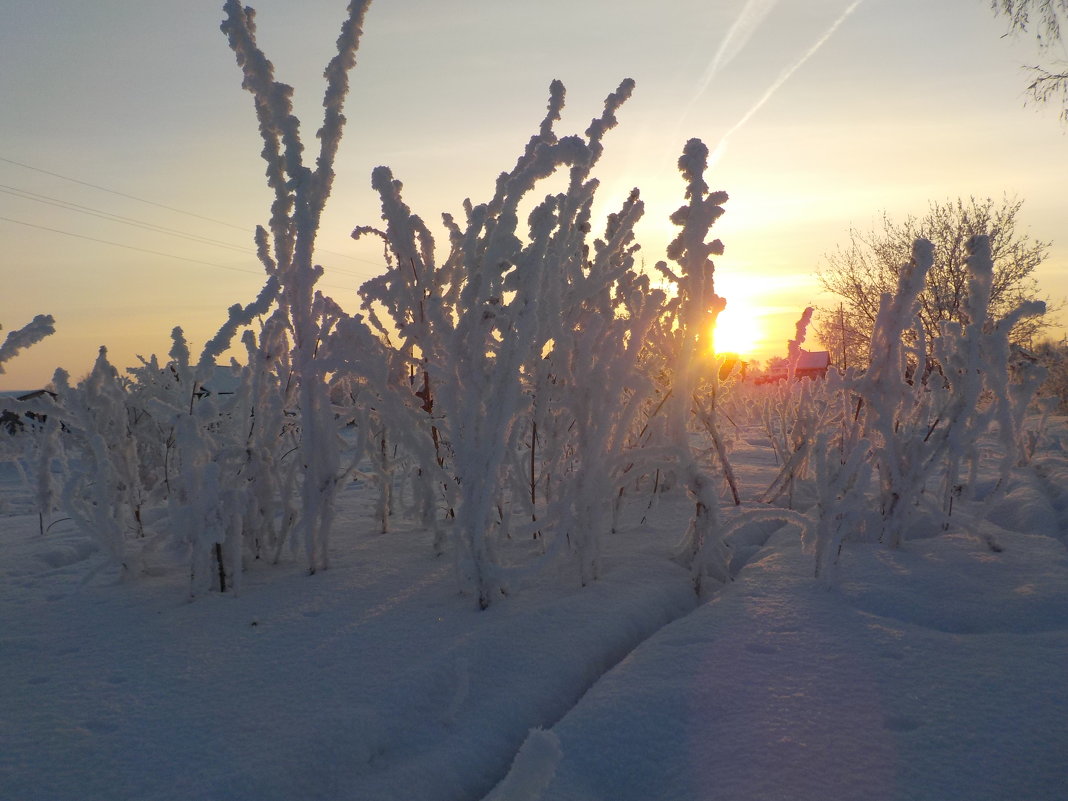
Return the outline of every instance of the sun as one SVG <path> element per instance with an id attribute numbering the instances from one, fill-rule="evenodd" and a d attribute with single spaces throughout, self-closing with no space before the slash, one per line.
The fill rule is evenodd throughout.
<path id="1" fill-rule="evenodd" d="M 713 335 L 715 352 L 721 354 L 736 354 L 743 357 L 751 356 L 758 346 L 764 335 L 760 313 L 742 298 L 728 301 L 727 308 L 718 316 Z"/>

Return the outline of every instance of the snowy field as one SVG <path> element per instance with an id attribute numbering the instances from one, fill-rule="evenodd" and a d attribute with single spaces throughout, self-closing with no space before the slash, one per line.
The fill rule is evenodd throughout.
<path id="1" fill-rule="evenodd" d="M 573 575 L 517 576 L 514 595 L 482 612 L 458 593 L 450 559 L 433 557 L 428 533 L 398 524 L 389 534 L 375 534 L 373 491 L 358 482 L 345 489 L 334 530 L 331 568 L 308 577 L 298 561 L 249 569 L 239 596 L 210 594 L 189 602 L 184 570 L 162 566 L 138 580 L 118 584 L 95 546 L 60 521 L 43 538 L 10 473 L 4 473 L 0 535 L 0 799 L 56 801 L 103 799 L 287 799 L 583 799 L 747 799 L 1068 800 L 1068 423 L 1057 419 L 1031 465 L 1015 470 L 1011 487 L 990 508 L 969 508 L 946 534 L 908 541 L 902 549 L 846 542 L 835 576 L 819 581 L 794 529 L 754 523 L 733 535 L 733 581 L 698 601 L 686 572 L 668 558 L 691 514 L 684 495 L 637 493 L 629 501 L 622 530 L 607 538 L 603 577 L 584 589 Z M 775 475 L 772 453 L 754 430 L 735 438 L 733 456 L 746 498 L 755 497 Z M 511 542 L 517 553 L 536 543 Z"/>

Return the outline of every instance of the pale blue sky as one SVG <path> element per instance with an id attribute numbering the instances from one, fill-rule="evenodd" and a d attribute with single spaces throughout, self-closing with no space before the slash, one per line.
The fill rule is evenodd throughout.
<path id="1" fill-rule="evenodd" d="M 923 213 L 929 200 L 972 195 L 1024 198 L 1023 223 L 1032 235 L 1054 243 L 1040 277 L 1049 295 L 1068 296 L 1068 139 L 1054 109 L 1026 107 L 1022 65 L 1037 59 L 1031 42 L 1011 40 L 983 0 L 863 0 L 842 20 L 851 0 L 676 0 L 656 4 L 632 1 L 375 0 L 368 15 L 347 109 L 350 122 L 336 165 L 338 178 L 319 241 L 329 289 L 338 301 L 355 312 L 355 286 L 376 271 L 377 248 L 348 239 L 352 228 L 380 220 L 368 176 L 377 164 L 389 164 L 404 183 L 409 204 L 429 221 L 489 195 L 497 172 L 511 165 L 543 114 L 549 81 L 560 77 L 569 89 L 562 133 L 581 131 L 623 77 L 634 77 L 638 88 L 607 141 L 599 203 L 608 212 L 638 185 L 648 205 L 641 232 L 647 262 L 658 260 L 672 231 L 666 217 L 683 199 L 675 162 L 686 138 L 698 135 L 713 148 L 794 65 L 798 68 L 731 137 L 709 180 L 732 195 L 717 232 L 728 250 L 717 262 L 718 289 L 730 299 L 767 307 L 765 357 L 781 350 L 803 306 L 822 299 L 811 274 L 854 225 L 866 227 L 881 213 Z M 0 389 L 41 386 L 59 365 L 80 377 L 103 343 L 119 368 L 135 363 L 134 354 L 167 353 L 171 327 L 182 324 L 195 345 L 211 335 L 232 303 L 251 300 L 262 282 L 250 243 L 252 227 L 267 219 L 268 202 L 251 99 L 240 87 L 240 73 L 218 27 L 222 2 L 191 0 L 180 4 L 126 0 L 0 0 L 0 218 L 1 260 L 0 322 L 9 331 L 41 312 L 56 316 L 58 333 L 8 365 Z M 292 84 L 307 137 L 319 126 L 322 74 L 344 13 L 344 0 L 256 1 L 260 42 L 282 79 Z M 232 249 L 136 228 L 39 201 L 62 201 L 230 244 Z M 45 174 L 40 169 L 212 219 L 179 214 Z M 733 24 L 734 58 L 703 83 Z M 74 238 L 69 233 L 183 257 L 209 266 Z M 797 62 L 841 19 L 832 36 L 799 67 Z M 746 7 L 754 26 L 735 25 Z"/>

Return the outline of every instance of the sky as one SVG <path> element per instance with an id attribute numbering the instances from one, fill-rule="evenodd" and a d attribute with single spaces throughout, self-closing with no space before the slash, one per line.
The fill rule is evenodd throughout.
<path id="1" fill-rule="evenodd" d="M 1041 58 L 1031 39 L 1010 37 L 985 0 L 677 0 L 654 5 L 633 0 L 453 0 L 375 0 L 369 11 L 346 110 L 349 121 L 335 166 L 337 179 L 319 234 L 317 260 L 327 269 L 321 287 L 351 313 L 358 311 L 357 287 L 382 268 L 380 245 L 350 240 L 352 228 L 381 221 L 369 173 L 385 163 L 404 184 L 406 201 L 428 222 L 490 197 L 496 175 L 511 166 L 542 118 L 551 80 L 561 78 L 569 92 L 560 134 L 581 132 L 624 77 L 637 81 L 598 167 L 600 221 L 639 187 L 647 209 L 638 233 L 650 269 L 675 233 L 667 217 L 683 202 L 684 185 L 675 165 L 686 139 L 699 136 L 717 154 L 707 180 L 731 196 L 714 232 L 727 249 L 716 261 L 715 284 L 731 310 L 759 318 L 763 335 L 750 354 L 762 359 L 782 354 L 805 305 L 835 303 L 821 291 L 814 275 L 854 227 L 868 229 L 885 213 L 897 218 L 925 212 L 930 202 L 968 196 L 1023 199 L 1022 231 L 1053 245 L 1036 277 L 1052 300 L 1068 298 L 1068 130 L 1058 119 L 1059 108 L 1028 105 L 1023 66 Z M 252 244 L 253 229 L 268 220 L 269 204 L 252 101 L 221 31 L 222 2 L 134 3 L 124 0 L 0 0 L 5 22 L 0 31 L 0 324 L 9 332 L 41 313 L 54 315 L 58 332 L 5 365 L 0 391 L 42 387 L 61 366 L 77 379 L 88 372 L 101 345 L 120 370 L 154 353 L 165 358 L 173 326 L 182 326 L 194 349 L 215 333 L 231 304 L 250 302 L 264 281 Z M 330 58 L 345 9 L 344 0 L 256 1 L 259 44 L 275 65 L 277 78 L 295 86 L 295 106 L 309 141 L 321 122 L 322 69 Z M 1063 315 L 1051 334 L 1065 334 Z"/>

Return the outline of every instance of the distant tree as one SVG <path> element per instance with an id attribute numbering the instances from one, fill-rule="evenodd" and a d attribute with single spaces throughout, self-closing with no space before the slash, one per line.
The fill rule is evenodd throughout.
<path id="1" fill-rule="evenodd" d="M 868 363 L 868 344 L 883 292 L 894 293 L 899 273 L 916 239 L 925 238 L 935 245 L 935 260 L 920 298 L 919 316 L 931 355 L 930 344 L 944 321 L 965 322 L 964 303 L 968 290 L 967 243 L 973 235 L 989 234 L 994 266 L 994 277 L 989 314 L 996 320 L 1016 308 L 1022 301 L 1039 299 L 1039 288 L 1033 274 L 1047 256 L 1048 243 L 1035 240 L 1018 230 L 1018 215 L 1023 201 L 1006 199 L 1000 202 L 971 198 L 932 203 L 923 218 L 910 216 L 899 222 L 884 213 L 880 225 L 867 233 L 851 227 L 849 245 L 827 256 L 825 265 L 816 275 L 824 288 L 840 298 L 840 302 L 822 309 L 817 321 L 817 335 L 839 364 L 860 365 Z M 1028 345 L 1049 325 L 1045 317 L 1022 319 L 1011 332 L 1012 342 Z"/>
<path id="2" fill-rule="evenodd" d="M 788 374 L 789 366 L 789 360 L 783 356 L 773 356 L 768 359 L 760 376 L 764 380 L 774 380 L 785 379 Z"/>
<path id="3" fill-rule="evenodd" d="M 992 9 L 998 14 L 1009 18 L 1012 32 L 1033 33 L 1041 50 L 1047 53 L 1055 46 L 1062 42 L 1062 23 L 1068 21 L 1068 0 L 992 0 Z M 1058 98 L 1062 106 L 1061 119 L 1068 123 L 1068 62 L 1064 58 L 1054 59 L 1049 67 L 1035 65 L 1028 67 L 1031 74 L 1031 82 L 1028 87 L 1028 92 L 1035 101 L 1040 103 L 1053 102 Z"/>
<path id="4" fill-rule="evenodd" d="M 818 309 L 813 325 L 815 336 L 829 353 L 832 363 L 841 368 L 856 367 L 866 363 L 870 337 L 870 326 L 857 325 L 852 315 L 846 311 L 846 303 L 840 303 L 836 306 Z"/>
<path id="5" fill-rule="evenodd" d="M 1059 341 L 1045 340 L 1035 345 L 1034 354 L 1038 360 L 1048 371 L 1046 379 L 1039 391 L 1039 396 L 1055 398 L 1057 403 L 1057 411 L 1063 413 L 1068 412 L 1068 341 Z"/>

